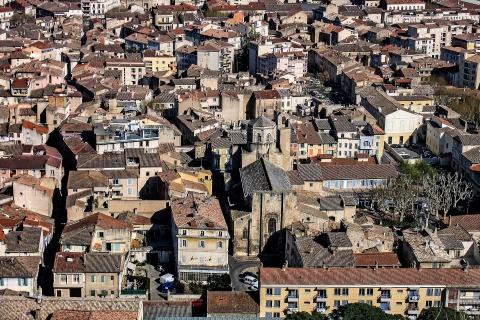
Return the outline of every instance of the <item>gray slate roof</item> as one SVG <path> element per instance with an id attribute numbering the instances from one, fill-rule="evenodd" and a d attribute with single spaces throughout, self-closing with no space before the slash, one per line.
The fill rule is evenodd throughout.
<path id="1" fill-rule="evenodd" d="M 12 231 L 5 235 L 6 252 L 32 253 L 40 252 L 40 240 L 42 237 L 42 228 L 38 227 L 30 227 L 32 228 L 27 228 L 23 231 Z"/>
<path id="2" fill-rule="evenodd" d="M 261 116 L 248 122 L 248 125 L 254 127 L 271 127 L 277 125 L 271 120 L 270 120 L 263 116 Z"/>
<path id="3" fill-rule="evenodd" d="M 175 303 L 175 304 L 163 302 L 159 302 L 145 301 L 143 308 L 143 320 L 156 320 L 160 318 L 167 317 L 192 317 L 192 308 L 191 303 Z"/>
<path id="4" fill-rule="evenodd" d="M 28 256 L 26 257 L 0 257 L 0 278 L 30 278 L 35 277 L 38 271 L 39 266 L 40 262 L 40 257 Z"/>
<path id="5" fill-rule="evenodd" d="M 328 133 L 319 133 L 320 138 L 323 144 L 336 144 L 337 142 L 335 138 L 335 137 Z"/>
<path id="6" fill-rule="evenodd" d="M 123 254 L 119 253 L 120 254 L 110 253 L 87 253 L 85 256 L 85 268 L 87 273 L 105 272 L 106 273 L 120 273 L 123 269 Z"/>
<path id="7" fill-rule="evenodd" d="M 265 159 L 262 158 L 248 165 L 240 170 L 240 174 L 244 196 L 250 196 L 259 191 L 291 191 L 292 187 L 290 180 L 286 172 L 281 167 L 277 166 Z"/>
<path id="8" fill-rule="evenodd" d="M 303 181 L 322 181 L 322 172 L 320 166 L 314 163 L 309 163 L 311 164 L 299 164 L 297 165 L 298 173 L 300 177 Z"/>
<path id="9" fill-rule="evenodd" d="M 315 238 L 311 237 L 297 238 L 296 245 L 302 260 L 303 267 L 319 267 L 324 264 L 327 267 L 353 267 L 355 262 L 354 258 L 354 254 L 351 249 L 343 250 L 338 250 L 334 255 L 326 246 L 322 245 L 321 240 L 322 236 Z"/>

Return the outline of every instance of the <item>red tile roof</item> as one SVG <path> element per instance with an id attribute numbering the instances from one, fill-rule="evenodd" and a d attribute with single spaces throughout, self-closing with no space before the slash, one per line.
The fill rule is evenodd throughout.
<path id="1" fill-rule="evenodd" d="M 355 253 L 355 267 L 373 267 L 377 262 L 379 267 L 400 267 L 401 265 L 399 261 L 396 253 L 392 252 L 369 252 L 365 253 Z"/>
<path id="2" fill-rule="evenodd" d="M 24 128 L 32 130 L 34 129 L 40 134 L 47 134 L 48 132 L 48 128 L 41 126 L 37 125 L 34 123 L 25 120 L 24 122 L 23 120 L 22 127 Z"/>
<path id="3" fill-rule="evenodd" d="M 423 269 L 419 270 L 415 268 L 380 268 L 376 270 L 369 268 L 332 268 L 328 269 L 324 268 L 287 268 L 283 271 L 278 268 L 259 268 L 260 282 L 262 286 L 275 285 L 305 285 L 310 286 L 333 285 L 341 286 L 358 285 L 382 285 L 416 286 L 420 285 L 435 286 L 469 286 L 480 283 L 480 269 L 476 269 L 470 268 L 467 273 L 458 268 Z"/>

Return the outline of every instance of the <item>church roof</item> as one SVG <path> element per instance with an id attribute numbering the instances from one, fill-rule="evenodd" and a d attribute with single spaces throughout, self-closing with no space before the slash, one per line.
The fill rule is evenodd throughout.
<path id="1" fill-rule="evenodd" d="M 248 125 L 252 127 L 258 127 L 256 128 L 263 127 L 271 127 L 276 125 L 275 122 L 274 122 L 267 118 L 263 116 L 261 116 L 259 117 L 251 120 Z"/>
<path id="2" fill-rule="evenodd" d="M 240 174 L 244 196 L 250 196 L 254 193 L 260 191 L 292 191 L 292 186 L 290 180 L 285 170 L 280 167 L 275 165 L 267 160 L 262 158 L 246 166 L 240 170 Z"/>

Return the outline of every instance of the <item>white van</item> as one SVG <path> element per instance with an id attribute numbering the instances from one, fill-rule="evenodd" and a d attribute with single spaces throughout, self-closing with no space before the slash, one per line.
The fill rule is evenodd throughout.
<path id="1" fill-rule="evenodd" d="M 171 274 L 168 273 L 163 275 L 160 278 L 160 283 L 163 284 L 169 282 L 174 282 L 174 276 Z"/>
<path id="2" fill-rule="evenodd" d="M 252 285 L 250 286 L 256 285 L 258 288 L 258 279 L 257 279 L 254 277 L 250 276 L 247 276 L 244 278 L 244 282 L 248 285 Z"/>

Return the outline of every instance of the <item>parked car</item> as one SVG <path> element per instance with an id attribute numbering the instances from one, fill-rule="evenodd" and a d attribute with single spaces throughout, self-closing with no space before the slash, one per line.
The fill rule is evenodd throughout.
<path id="1" fill-rule="evenodd" d="M 170 282 L 173 282 L 174 280 L 174 276 L 172 274 L 168 273 L 163 275 L 160 278 L 160 283 L 163 284 Z"/>
<path id="2" fill-rule="evenodd" d="M 194 301 L 192 301 L 192 306 L 195 307 L 200 307 L 202 306 L 204 301 L 202 301 L 204 300 L 200 298 Z"/>
<path id="3" fill-rule="evenodd" d="M 162 284 L 161 288 L 161 292 L 163 293 L 167 293 L 168 291 L 172 291 L 175 287 L 175 283 L 173 282 L 168 282 L 163 284 Z"/>

